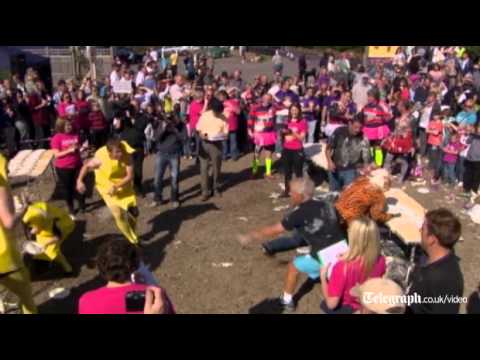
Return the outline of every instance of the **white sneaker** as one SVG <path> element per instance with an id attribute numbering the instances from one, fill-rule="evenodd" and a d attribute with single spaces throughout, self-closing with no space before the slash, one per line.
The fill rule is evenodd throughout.
<path id="1" fill-rule="evenodd" d="M 279 160 L 282 156 L 282 154 L 280 153 L 276 153 L 276 156 Z"/>

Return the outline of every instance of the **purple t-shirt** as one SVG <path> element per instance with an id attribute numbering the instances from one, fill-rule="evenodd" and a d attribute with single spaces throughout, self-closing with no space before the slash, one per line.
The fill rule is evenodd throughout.
<path id="1" fill-rule="evenodd" d="M 319 98 L 315 97 L 311 97 L 309 98 L 305 98 L 302 102 L 302 107 L 308 110 L 303 110 L 303 114 L 306 120 L 308 121 L 312 121 L 316 120 L 313 112 L 310 111 L 310 103 L 313 102 L 315 107 L 321 106 L 321 103 Z"/>
<path id="2" fill-rule="evenodd" d="M 292 102 L 296 103 L 297 102 L 299 101 L 299 98 L 297 94 L 290 90 L 285 91 L 283 90 L 279 90 L 275 95 L 275 97 L 280 101 L 278 102 L 283 102 L 284 99 L 288 96 L 291 98 Z"/>
<path id="3" fill-rule="evenodd" d="M 323 85 L 325 85 L 329 86 L 330 84 L 330 77 L 327 75 L 321 75 L 318 79 L 317 83 L 319 87 Z"/>
<path id="4" fill-rule="evenodd" d="M 443 161 L 448 164 L 455 164 L 457 161 L 459 155 L 457 153 L 457 155 L 446 153 L 445 154 L 443 158 Z M 450 142 L 446 147 L 447 148 L 449 148 L 457 152 L 459 152 L 461 151 L 463 147 L 461 143 L 460 142 L 456 142 L 454 143 Z"/>

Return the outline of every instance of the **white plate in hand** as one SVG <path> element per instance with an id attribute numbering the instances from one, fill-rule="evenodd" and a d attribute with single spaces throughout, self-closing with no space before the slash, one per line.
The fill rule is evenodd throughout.
<path id="1" fill-rule="evenodd" d="M 44 252 L 44 248 L 40 245 L 37 243 L 33 241 L 28 241 L 23 244 L 22 249 L 24 253 L 27 253 L 31 255 L 38 255 L 43 253 Z"/>

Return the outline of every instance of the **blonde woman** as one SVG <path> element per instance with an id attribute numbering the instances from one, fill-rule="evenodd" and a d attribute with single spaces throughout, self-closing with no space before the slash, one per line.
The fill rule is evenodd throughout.
<path id="1" fill-rule="evenodd" d="M 341 256 L 339 260 L 333 267 L 330 278 L 331 279 L 327 279 L 330 264 L 322 267 L 320 274 L 323 295 L 325 300 L 322 304 L 322 309 L 327 313 L 352 313 L 360 309 L 360 304 L 357 298 L 351 295 L 352 288 L 372 278 L 382 278 L 386 271 L 386 264 L 385 259 L 380 252 L 380 236 L 378 227 L 374 221 L 366 217 L 362 217 L 353 221 L 350 225 L 348 229 L 349 248 L 348 252 Z"/>

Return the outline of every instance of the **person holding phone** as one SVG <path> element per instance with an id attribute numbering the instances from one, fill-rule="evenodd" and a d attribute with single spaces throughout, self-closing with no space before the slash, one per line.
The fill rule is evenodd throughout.
<path id="1" fill-rule="evenodd" d="M 111 239 L 100 247 L 96 260 L 96 264 L 101 278 L 108 283 L 104 287 L 84 293 L 79 300 L 78 314 L 175 314 L 175 310 L 165 290 L 160 287 L 145 285 L 136 273 L 141 264 L 139 252 L 132 244 L 118 239 Z"/>

